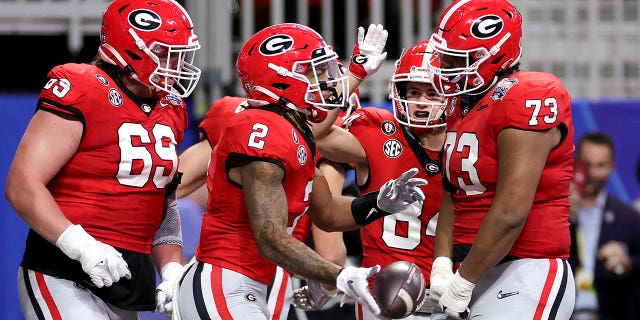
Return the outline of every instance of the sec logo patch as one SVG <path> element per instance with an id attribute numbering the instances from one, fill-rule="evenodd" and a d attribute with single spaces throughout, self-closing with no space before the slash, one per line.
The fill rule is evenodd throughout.
<path id="1" fill-rule="evenodd" d="M 402 151 L 403 150 L 402 145 L 399 141 L 395 139 L 391 139 L 391 140 L 386 141 L 383 146 L 383 151 L 386 156 L 390 158 L 396 158 L 401 155 Z"/>

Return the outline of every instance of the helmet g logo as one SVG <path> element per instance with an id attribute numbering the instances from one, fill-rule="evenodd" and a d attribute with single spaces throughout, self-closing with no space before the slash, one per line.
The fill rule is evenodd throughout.
<path id="1" fill-rule="evenodd" d="M 504 24 L 503 20 L 499 17 L 495 15 L 487 15 L 480 18 L 473 22 L 472 26 L 470 31 L 473 36 L 480 39 L 487 39 L 493 37 L 502 31 Z"/>
<path id="2" fill-rule="evenodd" d="M 138 9 L 133 11 L 129 14 L 128 19 L 129 23 L 135 28 L 139 30 L 146 31 L 152 31 L 158 29 L 161 25 L 162 21 L 159 15 L 152 11 L 145 9 Z"/>
<path id="3" fill-rule="evenodd" d="M 260 46 L 259 50 L 263 55 L 268 56 L 272 56 L 280 54 L 286 51 L 292 47 L 294 42 L 292 37 L 288 35 L 279 34 L 270 37 L 263 41 Z"/>

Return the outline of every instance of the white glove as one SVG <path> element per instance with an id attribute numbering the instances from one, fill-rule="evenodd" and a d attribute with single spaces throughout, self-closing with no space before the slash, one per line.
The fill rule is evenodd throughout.
<path id="1" fill-rule="evenodd" d="M 454 319 L 468 319 L 470 311 L 468 307 L 475 284 L 468 281 L 460 276 L 459 272 L 456 272 L 449 283 L 447 290 L 444 293 L 439 300 L 439 303 L 441 310 Z"/>
<path id="2" fill-rule="evenodd" d="M 90 235 L 79 225 L 70 225 L 59 237 L 56 242 L 56 246 L 60 248 L 62 252 L 70 258 L 78 261 L 81 263 L 83 271 L 88 274 L 93 284 L 99 288 L 108 287 L 122 278 L 131 279 L 131 274 L 128 268 L 126 261 L 122 258 L 122 254 L 109 245 L 98 241 Z"/>
<path id="3" fill-rule="evenodd" d="M 363 80 L 375 73 L 382 65 L 386 59 L 387 53 L 383 52 L 387 39 L 388 33 L 381 24 L 371 24 L 368 29 L 365 37 L 364 27 L 358 27 L 358 39 L 353 51 L 349 68 L 350 73 L 355 77 L 361 80 Z"/>
<path id="4" fill-rule="evenodd" d="M 337 289 L 331 290 L 326 290 L 319 281 L 310 279 L 307 280 L 307 285 L 293 291 L 293 303 L 294 307 L 302 309 L 306 311 L 317 310 L 321 309 L 331 298 L 335 297 L 337 293 Z"/>
<path id="5" fill-rule="evenodd" d="M 430 285 L 429 298 L 432 306 L 438 306 L 441 297 L 447 289 L 449 283 L 454 275 L 452 270 L 453 266 L 453 263 L 450 258 L 442 256 L 435 258 L 433 263 L 430 278 Z"/>
<path id="6" fill-rule="evenodd" d="M 180 263 L 174 262 L 169 262 L 162 267 L 161 274 L 161 279 L 162 281 L 158 286 L 156 290 L 156 311 L 160 313 L 164 313 L 171 316 L 173 309 L 173 293 L 174 287 L 177 283 L 177 281 L 183 273 L 183 267 Z"/>
<path id="7" fill-rule="evenodd" d="M 425 195 L 419 187 L 423 185 L 427 185 L 427 180 L 420 178 L 412 178 L 420 171 L 416 168 L 412 168 L 405 172 L 396 179 L 389 180 L 380 189 L 377 199 L 377 206 L 381 209 L 392 214 L 406 210 L 415 202 L 419 202 L 419 207 L 421 208 L 425 198 Z M 406 212 L 411 212 L 415 210 L 409 210 Z"/>
<path id="8" fill-rule="evenodd" d="M 381 267 L 377 265 L 371 268 L 346 267 L 341 270 L 337 277 L 336 284 L 337 288 L 344 293 L 340 306 L 343 305 L 351 299 L 356 301 L 360 304 L 367 306 L 372 313 L 377 316 L 381 312 L 379 307 L 370 292 L 368 284 L 368 279 L 380 271 Z"/>

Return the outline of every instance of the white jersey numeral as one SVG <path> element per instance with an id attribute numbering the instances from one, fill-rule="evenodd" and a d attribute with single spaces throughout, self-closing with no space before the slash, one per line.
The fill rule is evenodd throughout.
<path id="1" fill-rule="evenodd" d="M 252 128 L 254 130 L 249 137 L 248 146 L 251 147 L 259 149 L 263 149 L 264 147 L 265 142 L 263 139 L 268 133 L 269 128 L 265 124 L 259 123 L 255 123 Z"/>
<path id="2" fill-rule="evenodd" d="M 538 116 L 543 105 L 549 108 L 551 114 L 546 115 L 543 117 L 543 121 L 548 124 L 553 124 L 557 120 L 558 110 L 558 106 L 557 101 L 555 97 L 551 97 L 544 99 L 544 101 L 537 99 L 531 99 L 525 101 L 525 108 L 533 108 L 532 116 L 528 123 L 531 126 L 536 126 L 539 125 Z"/>
<path id="3" fill-rule="evenodd" d="M 152 143 L 149 133 L 140 123 L 123 123 L 118 130 L 120 154 L 120 161 L 118 169 L 117 180 L 123 185 L 135 187 L 143 187 L 149 180 L 153 168 L 153 182 L 156 187 L 162 189 L 169 183 L 177 170 L 178 158 L 176 150 L 176 140 L 175 135 L 169 126 L 161 124 L 155 124 L 151 131 L 155 140 L 154 151 L 160 159 L 172 162 L 172 168 L 169 174 L 165 175 L 166 166 L 154 165 L 152 153 L 144 146 Z M 140 145 L 134 145 L 134 138 L 138 140 Z"/>
<path id="4" fill-rule="evenodd" d="M 457 132 L 447 132 L 447 135 L 444 148 L 446 153 L 445 175 L 449 181 L 453 181 L 452 178 L 456 178 L 456 180 L 461 189 L 465 191 L 466 195 L 478 195 L 483 193 L 486 191 L 486 187 L 480 182 L 479 176 L 475 165 L 478 160 L 479 143 L 476 134 L 471 132 L 463 132 L 458 139 Z M 467 153 L 467 156 L 461 158 L 461 169 L 466 175 L 470 184 L 466 184 L 464 177 L 451 177 L 450 170 L 450 160 L 454 151 L 458 153 Z"/>
<path id="5" fill-rule="evenodd" d="M 70 90 L 71 89 L 71 85 L 70 81 L 64 78 L 59 79 L 55 79 L 51 78 L 45 85 L 44 88 L 47 89 L 52 89 L 52 93 L 59 98 L 63 98 Z"/>
<path id="6" fill-rule="evenodd" d="M 421 238 L 422 222 L 418 216 L 405 213 L 397 213 L 383 217 L 382 237 L 383 241 L 388 247 L 407 250 L 414 250 L 421 242 Z M 435 236 L 435 229 L 437 222 L 438 214 L 431 217 L 425 229 L 425 236 Z M 398 223 L 406 223 L 406 235 L 398 235 L 396 232 Z"/>

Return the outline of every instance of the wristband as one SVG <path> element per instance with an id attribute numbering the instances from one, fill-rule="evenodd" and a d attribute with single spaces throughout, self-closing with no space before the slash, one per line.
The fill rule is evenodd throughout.
<path id="1" fill-rule="evenodd" d="M 377 203 L 377 199 L 379 192 L 376 191 L 355 199 L 351 204 L 351 212 L 355 222 L 362 226 L 365 226 L 374 221 L 378 219 L 391 214 L 391 213 L 385 211 L 378 207 Z"/>

